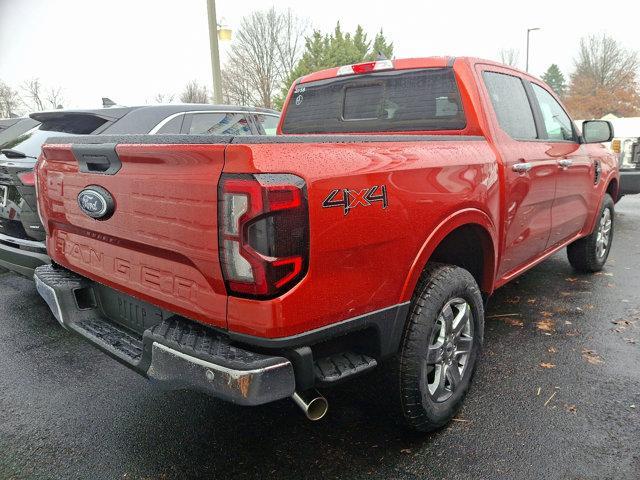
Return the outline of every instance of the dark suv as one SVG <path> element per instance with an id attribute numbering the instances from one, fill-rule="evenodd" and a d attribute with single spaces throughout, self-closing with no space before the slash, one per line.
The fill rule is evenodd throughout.
<path id="1" fill-rule="evenodd" d="M 177 104 L 135 107 L 119 107 L 91 110 L 60 110 L 30 114 L 30 129 L 19 131 L 11 136 L 12 125 L 0 134 L 0 266 L 32 278 L 34 268 L 50 261 L 46 253 L 45 234 L 37 212 L 33 168 L 45 140 L 50 137 L 91 134 L 139 134 L 274 135 L 279 119 L 279 112 L 267 109 L 222 105 L 192 104 Z"/>

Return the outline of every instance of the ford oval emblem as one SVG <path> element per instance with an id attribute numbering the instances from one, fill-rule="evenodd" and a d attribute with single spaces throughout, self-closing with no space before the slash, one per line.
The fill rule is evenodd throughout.
<path id="1" fill-rule="evenodd" d="M 115 207 L 115 203 L 111 194 L 102 187 L 94 186 L 89 186 L 78 193 L 78 204 L 83 213 L 95 219 L 102 220 L 106 220 L 113 214 Z"/>

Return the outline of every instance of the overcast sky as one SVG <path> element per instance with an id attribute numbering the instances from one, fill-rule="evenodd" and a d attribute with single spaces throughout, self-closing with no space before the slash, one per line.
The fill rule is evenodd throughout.
<path id="1" fill-rule="evenodd" d="M 16 88 L 26 79 L 38 77 L 45 86 L 62 86 L 66 107 L 99 107 L 101 97 L 107 96 L 122 104 L 134 105 L 151 102 L 156 93 L 179 93 L 187 81 L 194 79 L 210 84 L 211 73 L 205 0 L 0 0 L 0 79 Z M 558 63 L 566 76 L 570 70 L 580 37 L 590 33 L 609 32 L 628 47 L 640 50 L 638 27 L 640 8 L 636 0 L 581 1 L 543 0 L 532 2 L 485 0 L 480 1 L 338 0 L 307 1 L 279 0 L 217 0 L 218 17 L 232 28 L 237 28 L 243 15 L 257 9 L 290 8 L 298 15 L 307 18 L 312 26 L 323 31 L 331 30 L 339 19 L 345 30 L 352 30 L 360 23 L 372 37 L 381 27 L 394 44 L 396 58 L 437 55 L 474 56 L 497 59 L 499 50 L 512 48 L 520 51 L 520 68 L 525 67 L 526 28 L 541 27 L 531 34 L 530 72 L 540 76 L 551 63 Z M 223 57 L 228 44 L 222 44 Z"/>

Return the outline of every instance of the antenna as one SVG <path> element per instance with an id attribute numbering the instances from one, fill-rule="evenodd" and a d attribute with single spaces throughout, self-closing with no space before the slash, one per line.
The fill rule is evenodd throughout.
<path id="1" fill-rule="evenodd" d="M 387 60 L 386 56 L 380 51 L 377 52 L 376 61 L 380 61 Z"/>

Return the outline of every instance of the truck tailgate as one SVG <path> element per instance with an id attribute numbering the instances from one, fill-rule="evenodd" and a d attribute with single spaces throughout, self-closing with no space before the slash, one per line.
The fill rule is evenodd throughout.
<path id="1" fill-rule="evenodd" d="M 218 258 L 217 205 L 217 186 L 224 162 L 224 150 L 228 140 L 224 137 L 212 144 L 131 144 L 50 144 L 45 146 L 37 168 L 41 215 L 47 232 L 47 247 L 53 261 L 98 282 L 176 313 L 226 329 L 226 308 L 227 298 Z M 95 187 L 111 196 L 114 203 L 113 215 L 100 219 L 92 218 L 80 207 L 79 193 L 88 188 L 95 192 Z"/>

